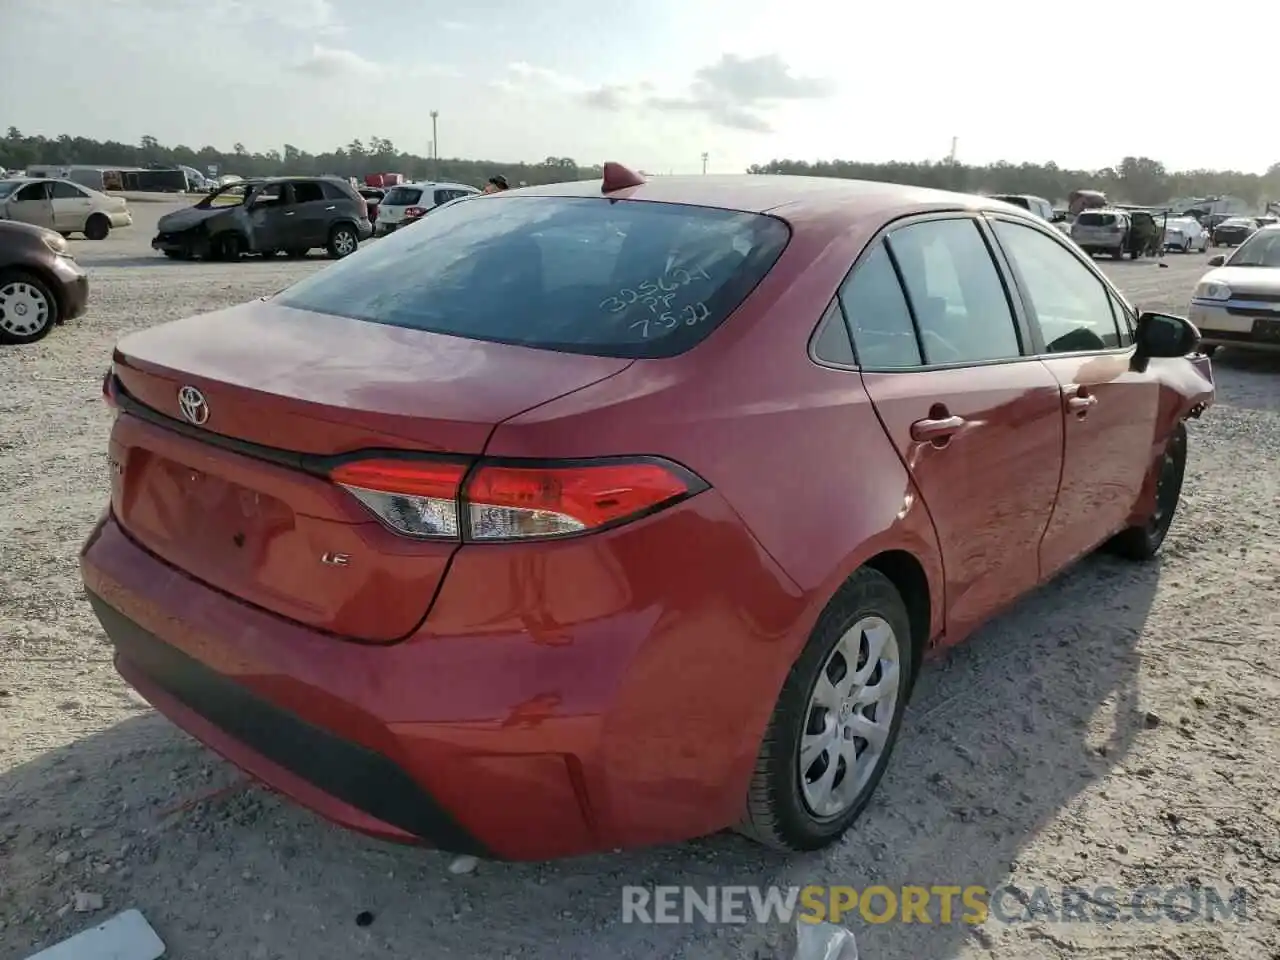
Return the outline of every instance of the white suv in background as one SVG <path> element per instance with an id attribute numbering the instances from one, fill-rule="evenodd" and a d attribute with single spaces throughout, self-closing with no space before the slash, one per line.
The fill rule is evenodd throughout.
<path id="1" fill-rule="evenodd" d="M 374 235 L 383 235 L 418 219 L 436 207 L 464 196 L 478 194 L 482 192 L 473 186 L 448 182 L 417 182 L 394 186 L 388 190 L 379 205 Z"/>

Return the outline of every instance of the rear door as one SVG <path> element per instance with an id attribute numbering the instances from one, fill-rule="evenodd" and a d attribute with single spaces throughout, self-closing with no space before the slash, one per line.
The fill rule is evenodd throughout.
<path id="1" fill-rule="evenodd" d="M 893 229 L 864 255 L 841 289 L 840 298 L 851 327 L 865 386 L 887 431 L 912 476 L 933 518 L 945 565 L 948 636 L 957 639 L 1039 582 L 1038 546 L 1052 512 L 1062 464 L 1062 404 L 1059 383 L 1042 363 L 1026 355 L 1027 330 L 1009 298 L 983 226 L 969 215 L 913 220 Z"/>
<path id="2" fill-rule="evenodd" d="M 89 195 L 77 185 L 67 180 L 60 180 L 53 183 L 50 190 L 52 211 L 56 229 L 62 232 L 82 231 L 92 210 L 92 201 Z"/>
<path id="3" fill-rule="evenodd" d="M 22 186 L 12 194 L 6 205 L 6 212 L 9 219 L 55 230 L 55 222 L 50 194 L 50 181 L 40 181 Z"/>
<path id="4" fill-rule="evenodd" d="M 1040 562 L 1045 575 L 1052 575 L 1127 525 L 1156 452 L 1160 386 L 1154 372 L 1132 370 L 1133 338 L 1126 306 L 1088 265 L 1048 231 L 992 216 L 993 232 L 1008 259 L 1029 320 L 1033 347 L 1061 387 L 1065 427 L 1064 465 L 1056 507 L 1040 548 Z"/>
<path id="5" fill-rule="evenodd" d="M 339 216 L 339 205 L 337 200 L 327 198 L 319 181 L 295 181 L 290 184 L 292 195 L 289 210 L 296 219 L 289 225 L 299 238 L 298 247 L 318 247 L 327 244 L 330 224 Z M 345 198 L 347 205 L 351 204 L 350 198 Z"/>

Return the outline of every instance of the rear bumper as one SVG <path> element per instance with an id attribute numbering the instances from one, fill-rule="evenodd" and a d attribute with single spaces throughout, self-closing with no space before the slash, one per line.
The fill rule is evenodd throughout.
<path id="1" fill-rule="evenodd" d="M 82 575 L 95 612 L 112 642 L 120 674 L 169 719 L 249 773 L 332 821 L 377 837 L 500 859 L 541 859 L 686 839 L 725 828 L 740 819 L 762 732 L 794 655 L 807 601 L 759 548 L 714 490 L 656 516 L 592 538 L 504 550 L 460 549 L 428 618 L 415 635 L 400 644 L 373 646 L 341 641 L 217 593 L 164 563 L 133 542 L 110 514 L 103 517 L 81 552 Z"/>

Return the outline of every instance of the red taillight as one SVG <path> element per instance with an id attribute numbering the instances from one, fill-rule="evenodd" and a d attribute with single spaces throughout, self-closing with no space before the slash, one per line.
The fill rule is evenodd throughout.
<path id="1" fill-rule="evenodd" d="M 485 541 L 527 540 L 587 533 L 635 520 L 669 506 L 705 488 L 705 483 L 683 469 L 656 459 L 613 461 L 567 465 L 530 466 L 481 462 L 468 474 L 464 464 L 437 461 L 372 459 L 353 461 L 334 468 L 329 475 L 393 530 L 415 538 Z"/>
<path id="2" fill-rule="evenodd" d="M 620 464 L 600 464 L 577 467 L 540 467 L 480 466 L 467 483 L 466 496 L 468 535 L 473 540 L 519 539 L 579 533 L 608 526 L 646 514 L 691 493 L 689 484 L 666 467 L 650 461 Z"/>
<path id="3" fill-rule="evenodd" d="M 404 214 L 406 219 L 414 219 L 422 217 L 427 213 L 427 209 L 419 206 L 411 206 L 405 209 Z"/>
<path id="4" fill-rule="evenodd" d="M 435 539 L 455 539 L 460 535 L 458 501 L 462 481 L 468 466 L 460 463 L 415 460 L 369 459 L 340 464 L 329 472 L 330 479 L 347 490 L 392 529 L 407 536 Z"/>

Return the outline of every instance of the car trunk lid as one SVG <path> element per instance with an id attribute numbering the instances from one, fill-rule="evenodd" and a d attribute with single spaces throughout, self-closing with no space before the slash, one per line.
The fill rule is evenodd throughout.
<path id="1" fill-rule="evenodd" d="M 408 635 L 425 616 L 457 543 L 406 539 L 389 530 L 351 496 L 323 477 L 330 459 L 361 450 L 388 450 L 473 457 L 481 454 L 496 423 L 619 372 L 631 361 L 567 354 L 478 341 L 306 312 L 259 302 L 160 326 L 121 339 L 113 360 L 122 411 L 113 431 L 110 451 L 114 511 L 123 528 L 147 549 L 206 584 L 278 614 L 346 638 L 388 642 Z M 187 390 L 186 413 L 179 395 Z"/>

